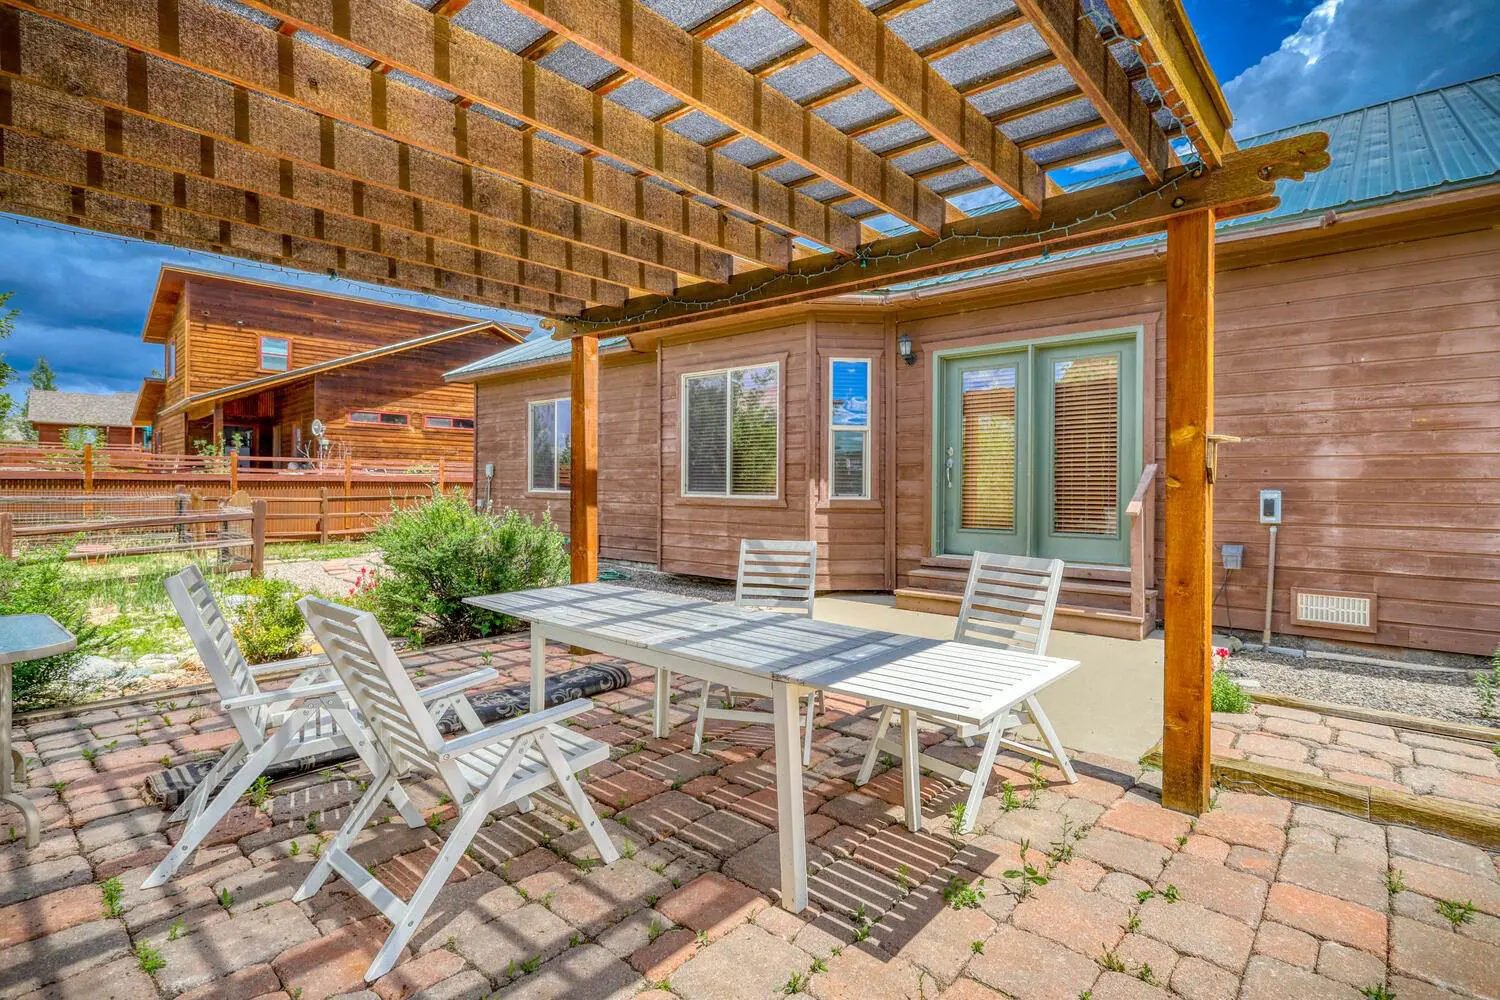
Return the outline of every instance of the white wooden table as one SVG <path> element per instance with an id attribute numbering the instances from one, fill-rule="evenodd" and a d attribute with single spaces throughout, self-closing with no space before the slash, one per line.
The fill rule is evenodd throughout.
<path id="1" fill-rule="evenodd" d="M 33 848 L 40 842 L 41 822 L 35 805 L 14 787 L 17 777 L 25 778 L 24 758 L 12 748 L 12 665 L 71 651 L 76 647 L 76 638 L 46 614 L 0 616 L 0 799 L 21 811 L 27 848 Z"/>
<path id="2" fill-rule="evenodd" d="M 466 603 L 526 621 L 531 625 L 531 711 L 544 707 L 545 645 L 550 640 L 633 661 L 656 669 L 655 735 L 665 738 L 670 728 L 670 673 L 680 673 L 772 698 L 783 906 L 795 913 L 806 907 L 807 890 L 798 699 L 814 688 L 844 694 L 902 711 L 904 799 L 909 828 L 920 830 L 921 813 L 916 712 L 977 726 L 1030 697 L 1077 666 L 1078 661 L 1009 652 L 986 646 L 940 641 L 749 609 L 641 589 L 594 583 L 465 598 Z"/>

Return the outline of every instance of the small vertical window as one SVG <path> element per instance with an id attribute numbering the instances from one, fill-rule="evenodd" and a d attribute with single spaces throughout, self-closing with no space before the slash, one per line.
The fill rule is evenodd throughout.
<path id="1" fill-rule="evenodd" d="M 571 405 L 569 397 L 559 399 L 533 402 L 529 404 L 528 482 L 530 491 L 555 492 L 568 491 L 571 483 Z"/>
<path id="2" fill-rule="evenodd" d="M 174 342 L 169 342 L 164 345 L 164 369 L 166 378 L 171 378 L 175 376 L 176 372 L 176 346 Z"/>
<path id="3" fill-rule="evenodd" d="M 832 359 L 830 370 L 829 422 L 830 426 L 830 498 L 835 499 L 868 499 L 870 494 L 871 362 L 867 359 Z"/>
<path id="4" fill-rule="evenodd" d="M 259 340 L 259 362 L 261 371 L 287 371 L 290 367 L 290 348 L 289 341 L 285 338 L 262 336 Z"/>

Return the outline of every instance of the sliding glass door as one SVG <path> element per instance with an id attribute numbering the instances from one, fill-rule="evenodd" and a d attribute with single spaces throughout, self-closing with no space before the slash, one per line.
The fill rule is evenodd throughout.
<path id="1" fill-rule="evenodd" d="M 1139 435 L 1142 423 L 1134 336 L 1027 345 L 946 358 L 940 362 L 935 511 L 939 512 L 939 544 L 944 553 L 967 554 L 980 550 L 1063 558 L 1072 562 L 1128 563 L 1128 536 L 1122 514 L 1140 467 Z"/>

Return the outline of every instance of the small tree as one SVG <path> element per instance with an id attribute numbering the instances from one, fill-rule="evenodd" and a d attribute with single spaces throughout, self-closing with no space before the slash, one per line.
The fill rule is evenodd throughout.
<path id="1" fill-rule="evenodd" d="M 10 419 L 13 402 L 5 390 L 15 374 L 15 369 L 5 362 L 4 355 L 0 353 L 0 424 L 3 424 Z M 8 339 L 14 331 L 14 322 L 19 313 L 16 309 L 5 309 L 14 292 L 0 293 L 0 342 Z"/>
<path id="2" fill-rule="evenodd" d="M 29 378 L 30 384 L 21 413 L 19 430 L 23 439 L 35 441 L 38 435 L 29 418 L 29 406 L 32 391 L 56 391 L 56 375 L 44 356 L 39 356 Z"/>

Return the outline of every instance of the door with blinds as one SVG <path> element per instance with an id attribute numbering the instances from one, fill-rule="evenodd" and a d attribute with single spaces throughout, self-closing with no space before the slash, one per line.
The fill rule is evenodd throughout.
<path id="1" fill-rule="evenodd" d="M 966 554 L 979 550 L 1062 558 L 1074 562 L 1125 564 L 1130 556 L 1123 509 L 1139 469 L 1140 406 L 1134 337 L 1036 345 L 945 360 L 941 381 L 943 419 L 937 458 L 942 517 L 940 540 L 944 553 Z"/>

